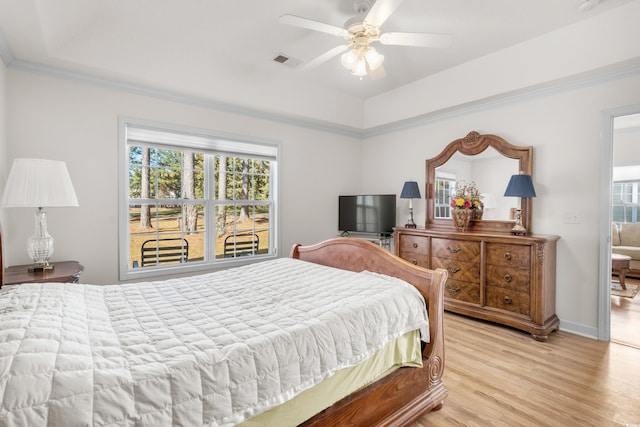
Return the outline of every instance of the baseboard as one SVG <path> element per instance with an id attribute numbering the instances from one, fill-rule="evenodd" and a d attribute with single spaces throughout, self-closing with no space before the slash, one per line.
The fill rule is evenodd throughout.
<path id="1" fill-rule="evenodd" d="M 579 323 L 564 320 L 560 319 L 560 324 L 559 329 L 563 331 L 578 335 L 597 340 L 598 338 L 598 328 L 597 328 Z"/>

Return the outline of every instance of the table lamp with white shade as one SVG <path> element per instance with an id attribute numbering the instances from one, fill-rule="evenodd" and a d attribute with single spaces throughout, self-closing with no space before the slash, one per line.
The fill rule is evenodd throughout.
<path id="1" fill-rule="evenodd" d="M 0 202 L 1 207 L 29 207 L 36 208 L 35 219 L 35 234 L 27 240 L 27 250 L 34 263 L 28 271 L 46 271 L 54 267 L 48 262 L 53 252 L 53 239 L 47 231 L 46 216 L 46 207 L 59 207 L 78 206 L 78 202 L 65 162 L 52 160 L 19 158 L 14 160 Z"/>

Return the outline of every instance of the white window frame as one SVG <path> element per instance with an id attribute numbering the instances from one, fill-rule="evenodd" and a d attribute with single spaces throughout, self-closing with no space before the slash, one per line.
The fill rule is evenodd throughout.
<path id="1" fill-rule="evenodd" d="M 220 268 L 225 268 L 273 259 L 277 257 L 280 244 L 279 221 L 279 164 L 281 144 L 276 141 L 246 137 L 207 130 L 191 128 L 124 117 L 119 117 L 119 280 L 131 280 L 195 272 Z M 229 258 L 215 258 L 215 241 L 216 229 L 214 209 L 219 204 L 255 204 L 254 202 L 238 200 L 233 201 L 205 199 L 206 220 L 205 227 L 208 237 L 205 241 L 205 252 L 208 256 L 203 261 L 135 268 L 130 264 L 129 209 L 129 139 L 136 140 L 136 145 L 147 144 L 168 149 L 182 150 L 189 149 L 214 155 L 224 154 L 231 157 L 249 157 L 253 159 L 263 158 L 270 160 L 270 187 L 269 191 L 271 203 L 269 242 L 269 253 L 255 256 L 245 256 Z M 167 133 L 175 134 L 168 138 Z M 206 187 L 211 184 L 207 182 Z"/>
<path id="2" fill-rule="evenodd" d="M 451 218 L 452 216 L 450 202 L 450 198 L 453 192 L 457 176 L 455 172 L 451 172 L 441 171 L 436 169 L 434 188 L 435 193 L 434 208 L 434 218 L 441 219 Z M 445 195 L 445 200 L 439 200 L 438 190 L 439 182 L 450 182 L 450 187 L 447 195 Z M 445 210 L 448 214 L 448 216 L 440 216 L 436 214 L 441 210 Z"/>
<path id="3" fill-rule="evenodd" d="M 625 201 L 623 196 L 621 200 L 612 200 L 612 217 L 614 222 L 621 222 L 614 218 L 613 210 L 616 208 L 622 208 L 624 217 L 622 222 L 631 223 L 635 223 L 640 222 L 640 180 L 626 180 L 624 181 L 617 181 L 613 182 L 613 187 L 619 186 L 623 187 L 624 186 L 631 189 L 630 193 L 631 199 L 630 201 Z M 631 217 L 627 219 L 627 209 L 631 209 Z M 612 199 L 616 198 L 616 192 L 612 190 Z"/>

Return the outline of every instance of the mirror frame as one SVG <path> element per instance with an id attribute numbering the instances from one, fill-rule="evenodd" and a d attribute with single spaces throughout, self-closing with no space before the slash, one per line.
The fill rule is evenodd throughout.
<path id="1" fill-rule="evenodd" d="M 443 165 L 457 152 L 470 156 L 480 154 L 489 147 L 493 148 L 499 153 L 508 158 L 519 160 L 519 171 L 525 174 L 532 175 L 533 169 L 533 146 L 517 146 L 511 144 L 502 138 L 495 135 L 487 134 L 482 135 L 475 131 L 471 131 L 467 136 L 453 141 L 436 157 L 426 160 L 426 216 L 425 229 L 455 230 L 451 218 L 442 219 L 434 217 L 435 207 L 435 169 Z M 504 233 L 509 234 L 516 220 L 472 220 L 469 228 L 471 232 L 481 232 Z M 521 220 L 523 225 L 530 234 L 532 211 L 532 198 L 521 198 L 522 215 Z M 509 182 L 504 182 L 505 190 Z"/>

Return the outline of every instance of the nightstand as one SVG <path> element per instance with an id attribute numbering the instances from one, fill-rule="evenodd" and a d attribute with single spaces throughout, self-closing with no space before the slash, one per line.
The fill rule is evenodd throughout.
<path id="1" fill-rule="evenodd" d="M 28 269 L 31 265 L 22 265 L 9 267 L 5 270 L 4 279 L 4 286 L 26 283 L 63 282 L 61 283 L 77 283 L 81 274 L 85 268 L 77 261 L 52 262 L 54 269 L 41 272 L 29 272 Z"/>

